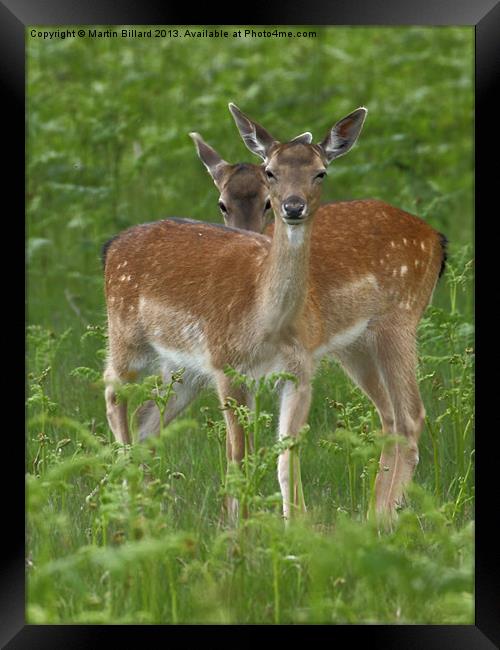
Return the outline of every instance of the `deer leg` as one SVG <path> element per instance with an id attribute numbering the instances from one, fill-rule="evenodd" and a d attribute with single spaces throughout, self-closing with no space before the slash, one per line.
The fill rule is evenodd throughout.
<path id="1" fill-rule="evenodd" d="M 246 404 L 251 411 L 254 409 L 254 398 L 252 394 L 243 389 L 239 395 L 240 399 Z M 251 428 L 247 432 L 248 452 L 253 453 L 254 451 L 254 445 L 253 432 Z M 232 451 L 231 438 L 228 434 L 226 437 L 226 448 L 227 458 L 232 458 Z"/>
<path id="2" fill-rule="evenodd" d="M 125 377 L 121 377 L 114 367 L 109 361 L 104 374 L 104 380 L 106 385 L 105 390 L 106 412 L 108 423 L 115 437 L 116 441 L 125 444 L 130 444 L 131 440 L 128 426 L 127 415 L 127 402 L 124 400 L 117 402 L 116 390 L 123 381 L 125 381 Z"/>
<path id="3" fill-rule="evenodd" d="M 288 437 L 296 438 L 307 420 L 311 399 L 311 388 L 309 380 L 303 380 L 296 385 L 289 380 L 284 383 L 281 393 L 279 424 L 279 440 Z M 283 500 L 283 516 L 287 520 L 297 512 L 305 512 L 306 508 L 303 493 L 300 472 L 300 463 L 298 450 L 293 448 L 285 451 L 278 457 L 278 478 Z"/>
<path id="4" fill-rule="evenodd" d="M 166 426 L 176 417 L 196 398 L 205 382 L 197 375 L 185 372 L 181 382 L 174 384 L 174 393 L 170 398 L 166 405 L 163 420 L 163 425 Z M 154 400 L 148 400 L 141 405 L 137 411 L 136 418 L 139 440 L 142 441 L 149 437 L 158 435 L 160 430 L 160 412 Z M 165 369 L 162 374 L 165 382 L 169 382 L 172 374 Z"/>
<path id="5" fill-rule="evenodd" d="M 414 336 L 401 337 L 400 333 L 406 330 L 402 326 L 398 331 L 390 330 L 382 332 L 378 338 L 379 360 L 385 383 L 393 405 L 394 417 L 393 433 L 396 437 L 387 443 L 381 455 L 379 471 L 376 482 L 376 512 L 379 517 L 392 519 L 397 513 L 397 507 L 402 503 L 405 489 L 411 480 L 418 462 L 418 442 L 425 418 L 425 411 L 419 392 L 416 376 L 416 353 Z M 403 442 L 397 438 L 402 436 Z"/>
<path id="6" fill-rule="evenodd" d="M 358 341 L 353 345 L 341 351 L 335 355 L 348 375 L 373 403 L 377 410 L 381 422 L 383 434 L 389 435 L 394 433 L 394 411 L 391 399 L 385 384 L 381 368 L 376 355 L 376 349 L 371 340 Z M 381 464 L 380 472 L 376 480 L 378 486 L 384 479 L 385 465 Z"/>
<path id="7" fill-rule="evenodd" d="M 245 391 L 245 402 L 250 411 L 255 411 L 255 396 L 251 393 L 249 391 Z M 255 450 L 254 445 L 254 437 L 253 430 L 254 429 L 250 428 L 247 433 L 248 448 L 248 452 L 252 454 Z"/>
<path id="8" fill-rule="evenodd" d="M 375 405 L 382 425 L 383 433 L 393 433 L 394 415 L 392 403 L 384 381 L 380 366 L 377 362 L 373 346 L 365 342 L 356 342 L 356 344 L 339 352 L 335 355 L 348 375 Z"/>
<path id="9" fill-rule="evenodd" d="M 224 416 L 227 430 L 226 445 L 228 472 L 230 472 L 232 468 L 240 466 L 245 454 L 245 432 L 236 415 L 232 409 L 227 407 L 226 403 L 228 398 L 232 398 L 239 404 L 245 404 L 247 399 L 247 392 L 241 387 L 235 386 L 232 382 L 229 377 L 222 373 L 218 373 L 216 380 L 217 390 L 221 404 L 224 408 Z M 238 500 L 234 497 L 228 496 L 226 499 L 226 506 L 231 523 L 237 523 L 239 512 L 239 507 Z M 247 516 L 246 508 L 242 513 L 243 516 Z"/>

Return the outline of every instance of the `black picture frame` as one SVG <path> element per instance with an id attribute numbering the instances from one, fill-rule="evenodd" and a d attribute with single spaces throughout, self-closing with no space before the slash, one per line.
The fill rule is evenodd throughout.
<path id="1" fill-rule="evenodd" d="M 497 459 L 494 449 L 498 434 L 493 424 L 496 350 L 493 337 L 495 325 L 491 310 L 496 304 L 495 282 L 498 274 L 493 267 L 498 239 L 490 235 L 497 212 L 495 191 L 498 185 L 496 105 L 493 97 L 500 77 L 500 3 L 495 0 L 352 0 L 294 3 L 288 7 L 252 2 L 246 16 L 238 19 L 211 6 L 193 16 L 184 15 L 159 2 L 124 0 L 119 4 L 106 0 L 99 2 L 71 0 L 7 0 L 0 4 L 0 67 L 6 114 L 2 141 L 10 139 L 3 151 L 7 176 L 3 198 L 11 204 L 4 214 L 4 244 L 14 251 L 12 229 L 17 224 L 24 251 L 24 196 L 25 159 L 22 144 L 25 126 L 25 25 L 101 24 L 221 24 L 396 25 L 469 25 L 475 27 L 476 44 L 475 185 L 476 327 L 477 380 L 476 518 L 476 615 L 475 626 L 384 625 L 294 626 L 293 635 L 324 636 L 333 644 L 344 638 L 354 646 L 366 640 L 369 648 L 481 650 L 500 646 L 500 600 L 498 596 L 498 560 L 496 487 Z M 0 644 L 7 648 L 93 648 L 122 641 L 127 649 L 153 634 L 167 643 L 199 636 L 202 643 L 220 645 L 228 631 L 220 626 L 177 626 L 174 630 L 159 626 L 42 626 L 25 624 L 24 495 L 24 439 L 19 432 L 16 404 L 23 394 L 11 380 L 14 366 L 6 363 L 4 372 L 15 390 L 9 412 L 16 414 L 12 424 L 4 426 L 4 449 L 8 449 L 3 461 L 5 515 L 2 540 L 0 592 Z M 3 293 L 10 315 L 7 321 L 11 329 L 4 341 L 24 343 L 23 328 L 12 315 L 23 293 L 12 279 L 24 277 L 25 267 L 17 275 L 9 261 L 4 273 Z M 258 631 L 260 626 L 246 626 L 245 640 Z M 281 628 L 266 626 L 265 635 L 281 634 Z"/>

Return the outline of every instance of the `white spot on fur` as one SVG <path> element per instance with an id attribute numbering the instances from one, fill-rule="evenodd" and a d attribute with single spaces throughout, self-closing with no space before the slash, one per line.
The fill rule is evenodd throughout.
<path id="1" fill-rule="evenodd" d="M 420 263 L 421 262 L 417 259 L 416 258 L 414 265 L 415 263 L 415 267 L 418 267 Z"/>
<path id="2" fill-rule="evenodd" d="M 391 241 L 390 244 L 392 248 L 395 248 L 395 242 L 393 241 Z"/>
<path id="3" fill-rule="evenodd" d="M 125 274 L 124 276 L 123 274 L 120 278 L 120 281 L 124 281 L 126 278 Z"/>
<path id="4" fill-rule="evenodd" d="M 407 243 L 407 239 L 405 238 L 403 238 L 403 243 L 406 247 Z"/>
<path id="5" fill-rule="evenodd" d="M 127 281 L 130 281 L 132 276 L 129 274 L 127 277 Z"/>
<path id="6" fill-rule="evenodd" d="M 402 265 L 400 269 L 400 275 L 402 276 L 406 274 L 408 270 L 408 267 L 406 265 Z"/>
<path id="7" fill-rule="evenodd" d="M 380 264 L 383 265 L 384 264 L 384 260 L 382 259 L 380 259 Z"/>
<path id="8" fill-rule="evenodd" d="M 420 245 L 422 250 L 424 251 L 426 250 L 424 242 L 420 242 L 422 243 Z"/>
<path id="9" fill-rule="evenodd" d="M 392 276 L 395 277 L 396 277 L 397 273 L 397 269 L 393 269 Z"/>

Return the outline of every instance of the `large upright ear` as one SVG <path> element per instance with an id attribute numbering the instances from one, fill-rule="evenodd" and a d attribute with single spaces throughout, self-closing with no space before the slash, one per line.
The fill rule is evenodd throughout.
<path id="1" fill-rule="evenodd" d="M 348 152 L 355 143 L 359 135 L 365 120 L 367 112 L 366 108 L 360 107 L 336 123 L 328 132 L 322 142 L 317 144 L 323 152 L 328 164 L 334 159 Z"/>
<path id="2" fill-rule="evenodd" d="M 299 135 L 292 139 L 289 143 L 294 143 L 311 144 L 313 137 L 311 133 L 310 132 L 306 132 Z"/>
<path id="3" fill-rule="evenodd" d="M 224 169 L 230 164 L 221 157 L 213 148 L 204 141 L 201 135 L 195 132 L 189 133 L 195 144 L 199 158 L 205 166 L 217 186 L 220 183 Z"/>
<path id="4" fill-rule="evenodd" d="M 233 104 L 229 103 L 229 109 L 235 121 L 237 127 L 246 145 L 251 152 L 259 156 L 264 160 L 268 158 L 268 153 L 272 145 L 277 143 L 278 141 L 270 135 L 265 128 L 253 121 L 243 113 Z"/>

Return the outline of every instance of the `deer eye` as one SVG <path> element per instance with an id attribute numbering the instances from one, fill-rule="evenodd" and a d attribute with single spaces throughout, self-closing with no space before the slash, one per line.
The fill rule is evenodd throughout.
<path id="1" fill-rule="evenodd" d="M 227 209 L 225 205 L 222 201 L 219 201 L 218 206 L 222 213 L 227 213 Z"/>
<path id="2" fill-rule="evenodd" d="M 271 201 L 268 199 L 266 202 L 264 210 L 265 212 L 269 210 L 270 208 L 271 210 Z"/>
<path id="3" fill-rule="evenodd" d="M 273 179 L 276 180 L 276 178 L 274 174 L 268 169 L 265 170 L 266 175 L 269 179 Z"/>
<path id="4" fill-rule="evenodd" d="M 326 171 L 321 171 L 323 172 L 319 172 L 314 178 L 319 180 L 323 179 L 326 175 Z"/>

